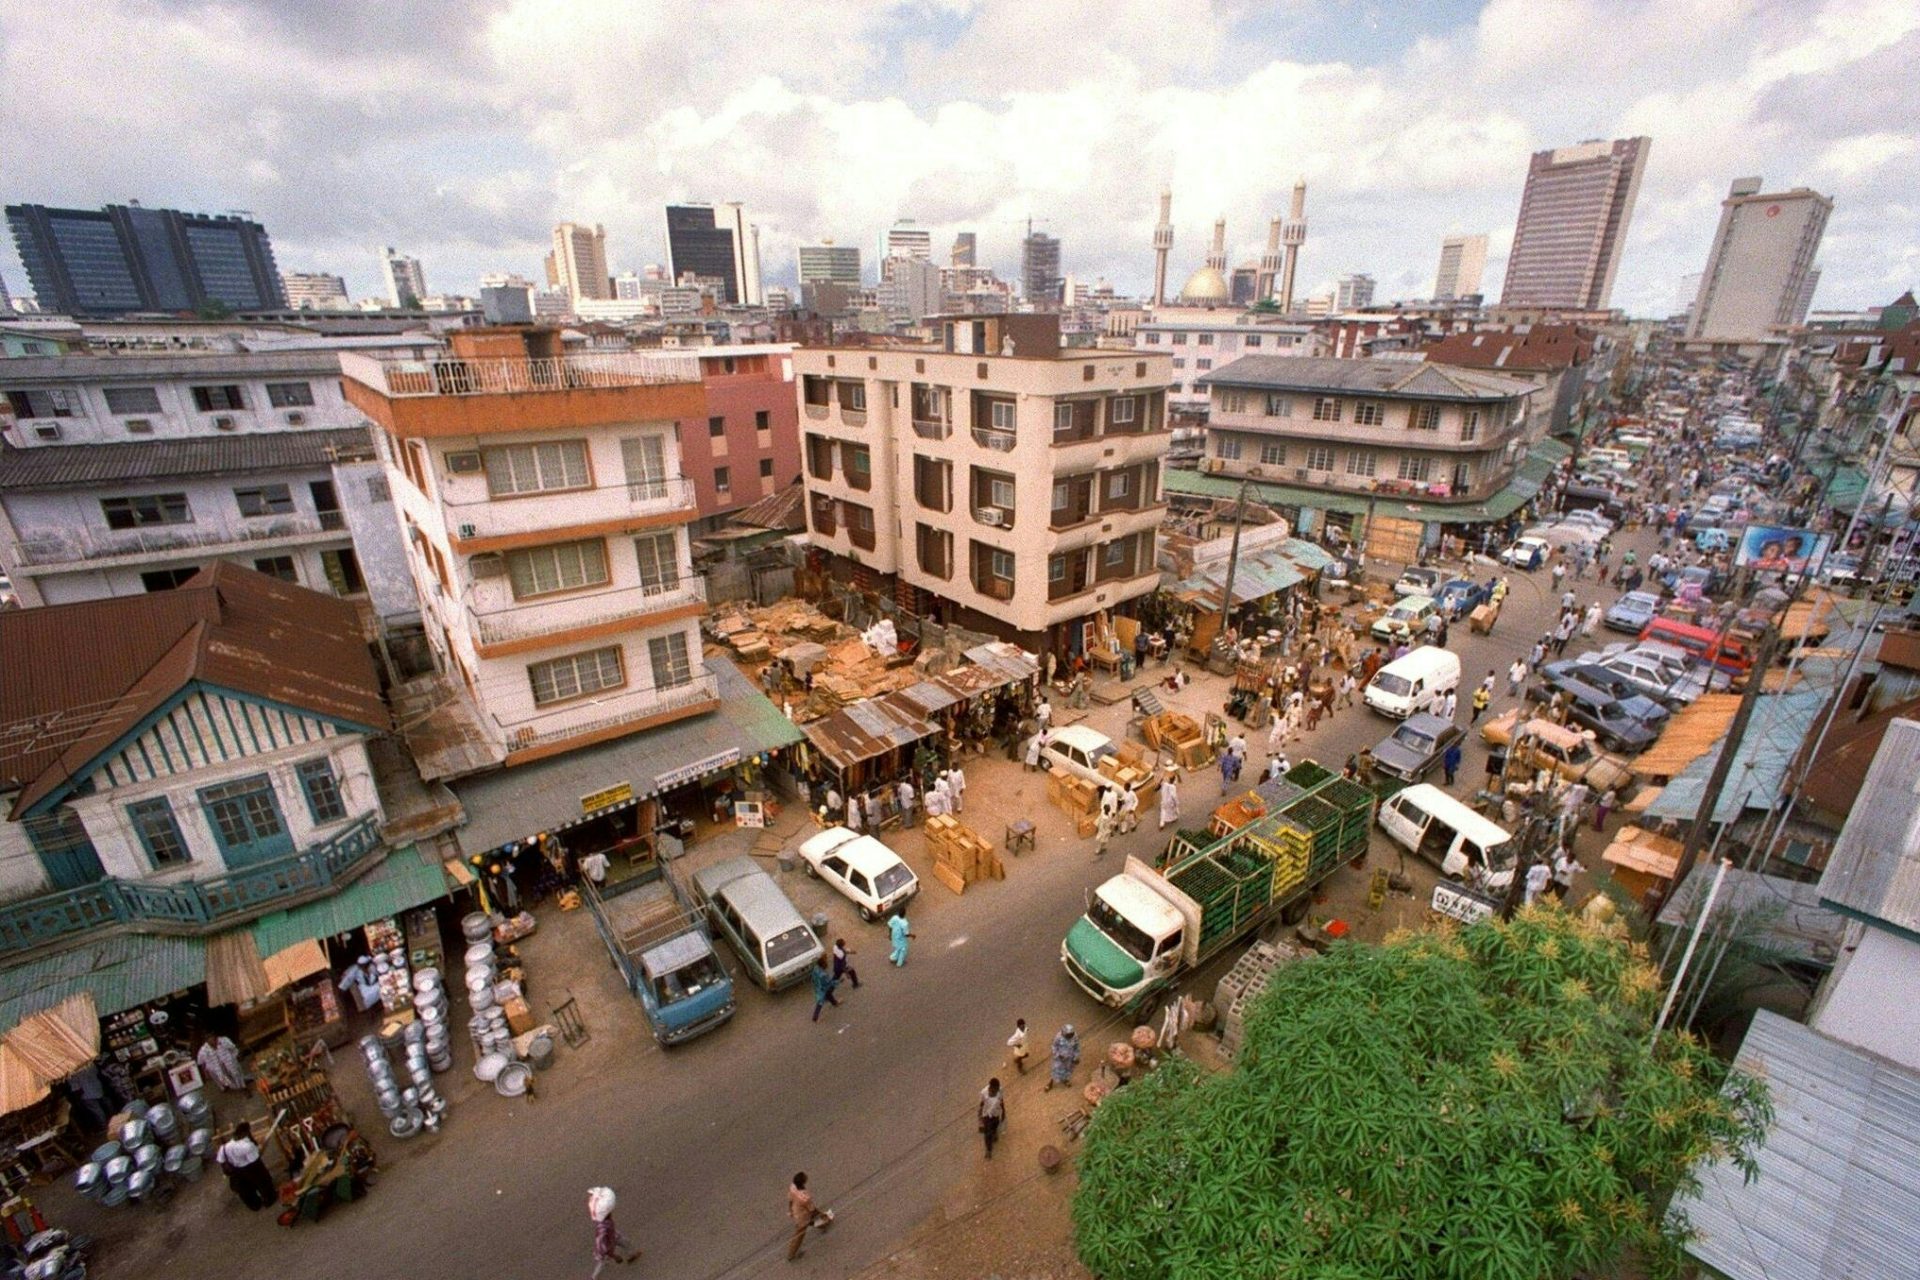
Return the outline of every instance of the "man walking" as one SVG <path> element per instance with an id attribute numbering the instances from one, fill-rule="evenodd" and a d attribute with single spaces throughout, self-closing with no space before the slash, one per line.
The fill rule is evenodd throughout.
<path id="1" fill-rule="evenodd" d="M 1528 673 L 1528 667 L 1526 661 L 1520 658 L 1516 658 L 1509 668 L 1507 675 L 1507 696 L 1512 697 L 1517 697 L 1522 689 Z"/>
<path id="2" fill-rule="evenodd" d="M 891 944 L 890 961 L 897 967 L 904 967 L 907 960 L 909 941 L 917 935 L 910 932 L 909 923 L 904 913 L 904 908 L 896 908 L 894 915 L 889 918 L 888 923 Z"/>
<path id="3" fill-rule="evenodd" d="M 787 1260 L 791 1262 L 803 1256 L 803 1244 L 809 1227 L 824 1229 L 833 1222 L 832 1211 L 818 1209 L 808 1187 L 808 1175 L 802 1170 L 794 1175 L 788 1192 L 788 1213 L 795 1226 L 788 1245 Z"/>
<path id="4" fill-rule="evenodd" d="M 1553 861 L 1550 890 L 1560 902 L 1565 903 L 1569 898 L 1574 874 L 1581 869 L 1581 865 L 1574 857 L 1570 849 L 1562 847 Z"/>
<path id="5" fill-rule="evenodd" d="M 957 761 L 948 773 L 948 781 L 953 800 L 953 813 L 958 814 L 963 813 L 964 792 L 968 784 L 963 769 Z"/>
<path id="6" fill-rule="evenodd" d="M 811 971 L 812 986 L 815 999 L 811 1021 L 817 1022 L 823 1007 L 830 1004 L 837 1008 L 838 1003 L 833 994 L 837 983 L 828 967 L 827 959 L 823 956 L 816 961 Z"/>
<path id="7" fill-rule="evenodd" d="M 1043 1090 L 1050 1090 L 1057 1085 L 1067 1085 L 1080 1056 L 1080 1048 L 1073 1024 L 1064 1024 L 1051 1043 L 1050 1076 Z"/>
<path id="8" fill-rule="evenodd" d="M 1177 777 L 1170 769 L 1161 787 L 1159 811 L 1159 829 L 1163 831 L 1170 822 L 1177 822 L 1180 817 L 1180 810 Z"/>
<path id="9" fill-rule="evenodd" d="M 1449 689 L 1443 698 L 1441 714 L 1450 722 L 1455 721 L 1457 714 L 1457 694 L 1455 689 Z"/>
<path id="10" fill-rule="evenodd" d="M 979 1128 L 985 1144 L 985 1158 L 990 1160 L 999 1131 L 1006 1117 L 1005 1101 L 1002 1093 L 1000 1079 L 991 1078 L 979 1097 L 978 1110 Z"/>
<path id="11" fill-rule="evenodd" d="M 1029 1055 L 1029 1034 L 1025 1018 L 1017 1018 L 1014 1030 L 1006 1042 L 1011 1052 L 1011 1058 L 1018 1074 L 1024 1074 L 1026 1062 Z"/>
<path id="12" fill-rule="evenodd" d="M 1121 790 L 1120 801 L 1120 809 L 1118 817 L 1120 833 L 1130 833 L 1138 828 L 1139 796 L 1133 788 L 1126 788 Z"/>
<path id="13" fill-rule="evenodd" d="M 1488 685 L 1484 683 L 1477 687 L 1471 699 L 1470 726 L 1476 723 L 1480 717 L 1490 704 L 1491 696 Z M 1489 673 L 1489 681 L 1494 677 Z"/>
<path id="14" fill-rule="evenodd" d="M 1443 756 L 1443 766 L 1445 785 L 1449 787 L 1454 786 L 1456 774 L 1462 759 L 1462 751 L 1459 739 L 1455 740 L 1446 750 Z"/>
<path id="15" fill-rule="evenodd" d="M 844 939 L 836 938 L 832 951 L 832 975 L 836 984 L 844 977 L 850 981 L 853 988 L 858 989 L 861 985 L 856 971 L 851 964 L 849 958 L 856 951 L 845 944 Z"/>
<path id="16" fill-rule="evenodd" d="M 1114 816 L 1104 804 L 1096 817 L 1095 837 L 1096 841 L 1095 858 L 1102 857 L 1107 852 L 1114 828 Z"/>

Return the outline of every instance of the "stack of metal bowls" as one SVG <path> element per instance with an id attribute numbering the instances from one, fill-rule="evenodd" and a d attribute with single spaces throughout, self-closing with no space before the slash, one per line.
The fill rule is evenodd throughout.
<path id="1" fill-rule="evenodd" d="M 499 1007 L 495 998 L 495 988 L 498 978 L 495 960 L 490 943 L 484 950 L 476 943 L 468 949 L 465 980 L 473 1013 L 469 1023 L 477 1060 L 489 1053 L 499 1053 L 510 1060 L 516 1057 L 504 1010 Z"/>
<path id="2" fill-rule="evenodd" d="M 163 1144 L 172 1144 L 179 1134 L 180 1120 L 173 1106 L 162 1103 L 151 1108 L 146 1118 L 155 1139 Z"/>
<path id="3" fill-rule="evenodd" d="M 104 1197 L 109 1188 L 101 1163 L 89 1161 L 81 1166 L 76 1176 L 75 1185 L 77 1191 L 85 1198 L 98 1201 Z"/>
<path id="4" fill-rule="evenodd" d="M 493 921 L 489 914 L 475 911 L 462 918 L 462 935 L 469 944 L 485 942 L 490 943 L 492 938 Z"/>
<path id="5" fill-rule="evenodd" d="M 369 1034 L 361 1037 L 360 1042 L 377 1103 L 383 1115 L 391 1120 L 403 1110 L 401 1089 L 378 1035 Z"/>
<path id="6" fill-rule="evenodd" d="M 124 1204 L 128 1198 L 128 1183 L 134 1169 L 134 1161 L 126 1155 L 117 1155 L 104 1162 L 101 1169 L 108 1186 L 100 1201 L 104 1206 L 112 1207 Z"/>
<path id="7" fill-rule="evenodd" d="M 209 1126 L 212 1118 L 212 1108 L 204 1089 L 194 1089 L 182 1093 L 176 1101 L 179 1115 L 189 1128 L 200 1128 Z"/>
<path id="8" fill-rule="evenodd" d="M 187 1154 L 180 1171 L 182 1176 L 189 1181 L 197 1180 L 202 1172 L 205 1160 L 210 1154 L 212 1147 L 212 1137 L 210 1129 L 198 1128 L 189 1133 L 187 1140 Z"/>
<path id="9" fill-rule="evenodd" d="M 181 1170 L 187 1155 L 187 1147 L 183 1144 L 176 1144 L 167 1148 L 163 1156 L 162 1167 L 168 1174 L 179 1174 Z"/>
<path id="10" fill-rule="evenodd" d="M 431 1070 L 436 1073 L 444 1072 L 452 1067 L 451 1033 L 449 1021 L 450 1003 L 440 972 L 434 968 L 425 968 L 414 972 L 415 1008 L 424 1027 L 424 1044 Z"/>
<path id="11" fill-rule="evenodd" d="M 407 1092 L 413 1095 L 428 1128 L 437 1131 L 440 1119 L 447 1109 L 446 1101 L 434 1090 L 427 1039 L 427 1024 L 417 1020 L 406 1027 L 406 1045 L 407 1065 L 413 1088 Z"/>
<path id="12" fill-rule="evenodd" d="M 125 1153 L 132 1153 L 148 1143 L 150 1135 L 150 1127 L 144 1118 L 135 1117 L 124 1122 L 116 1135 Z"/>

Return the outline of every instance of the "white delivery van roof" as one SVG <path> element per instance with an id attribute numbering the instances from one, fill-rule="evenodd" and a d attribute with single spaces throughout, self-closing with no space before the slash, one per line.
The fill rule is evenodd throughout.
<path id="1" fill-rule="evenodd" d="M 1407 679 L 1421 678 L 1436 672 L 1460 667 L 1459 656 L 1448 650 L 1431 645 L 1423 645 L 1380 668 L 1376 675 L 1389 672 Z"/>
<path id="2" fill-rule="evenodd" d="M 1513 838 L 1512 833 L 1481 815 L 1434 785 L 1423 783 L 1401 789 L 1388 803 L 1402 802 L 1414 805 L 1440 819 L 1471 842 L 1483 849 L 1490 848 Z"/>
<path id="3" fill-rule="evenodd" d="M 1168 901 L 1139 879 L 1123 875 L 1111 878 L 1098 888 L 1097 893 L 1128 919 L 1141 927 L 1152 936 L 1161 937 L 1183 926 L 1181 913 Z"/>

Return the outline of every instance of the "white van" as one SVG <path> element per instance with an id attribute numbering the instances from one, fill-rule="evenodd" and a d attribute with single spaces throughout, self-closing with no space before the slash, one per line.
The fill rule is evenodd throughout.
<path id="1" fill-rule="evenodd" d="M 1633 463 L 1631 455 L 1624 448 L 1601 447 L 1588 450 L 1581 455 L 1583 465 L 1606 467 L 1619 472 L 1632 471 Z"/>
<path id="2" fill-rule="evenodd" d="M 1451 651 L 1428 645 L 1420 647 L 1381 668 L 1366 686 L 1364 697 L 1369 707 L 1393 718 L 1402 719 L 1417 712 L 1436 709 L 1447 692 L 1457 689 L 1463 671 L 1459 657 Z"/>
<path id="3" fill-rule="evenodd" d="M 1517 852 L 1513 835 L 1431 784 L 1419 784 L 1402 789 L 1379 806 L 1377 821 L 1390 837 L 1411 852 L 1436 865 L 1450 878 L 1465 878 L 1471 867 L 1499 871 L 1512 866 Z"/>

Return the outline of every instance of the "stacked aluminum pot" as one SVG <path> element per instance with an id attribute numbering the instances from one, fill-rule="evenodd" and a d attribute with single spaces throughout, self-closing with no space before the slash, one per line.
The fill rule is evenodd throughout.
<path id="1" fill-rule="evenodd" d="M 496 963 L 491 944 L 475 942 L 468 946 L 465 979 L 472 1010 L 469 1025 L 475 1048 L 476 1064 L 490 1053 L 498 1054 L 509 1060 L 516 1058 L 512 1036 L 504 1010 L 497 1005 L 494 991 L 498 978 Z M 477 917 L 469 915 L 468 922 Z"/>
<path id="2" fill-rule="evenodd" d="M 377 1035 L 369 1034 L 359 1039 L 378 1106 L 389 1123 L 389 1130 L 396 1138 L 406 1138 L 418 1133 L 426 1118 L 417 1104 L 417 1095 L 413 1089 L 403 1090 L 396 1078 L 390 1061 Z"/>
<path id="3" fill-rule="evenodd" d="M 407 1066 L 412 1085 L 405 1096 L 411 1098 L 421 1115 L 424 1125 L 430 1130 L 437 1131 L 441 1119 L 447 1108 L 446 1100 L 434 1090 L 427 1037 L 427 1024 L 423 1021 L 414 1021 L 405 1027 L 405 1049 Z"/>
<path id="4" fill-rule="evenodd" d="M 423 1044 L 431 1070 L 435 1075 L 449 1070 L 452 1065 L 451 1035 L 449 1018 L 450 1004 L 439 969 L 423 968 L 413 974 L 415 1008 L 423 1029 Z"/>
<path id="5" fill-rule="evenodd" d="M 210 1128 L 213 1115 L 212 1107 L 204 1089 L 193 1089 L 180 1094 L 177 1103 L 178 1114 L 189 1129 Z"/>

